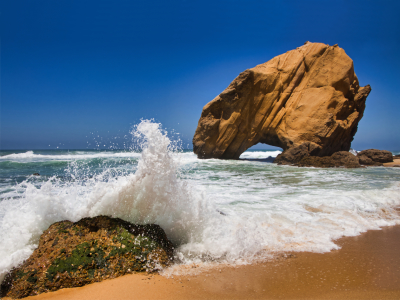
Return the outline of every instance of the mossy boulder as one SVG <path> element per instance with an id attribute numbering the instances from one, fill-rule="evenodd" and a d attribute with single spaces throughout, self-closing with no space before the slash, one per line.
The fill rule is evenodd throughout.
<path id="1" fill-rule="evenodd" d="M 17 268 L 13 269 L 6 277 L 1 285 L 0 292 L 1 297 L 21 298 L 64 288 L 77 287 L 134 272 L 154 272 L 167 266 L 172 262 L 173 254 L 173 246 L 160 226 L 152 224 L 148 225 L 135 225 L 117 218 L 112 218 L 105 216 L 100 216 L 93 218 L 85 218 L 75 223 L 68 221 L 63 221 L 52 224 L 40 237 L 39 246 L 27 260 Z"/>

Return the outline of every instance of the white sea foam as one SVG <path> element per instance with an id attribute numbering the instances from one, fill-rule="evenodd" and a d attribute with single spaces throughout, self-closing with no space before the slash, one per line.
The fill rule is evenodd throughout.
<path id="1" fill-rule="evenodd" d="M 0 159 L 4 160 L 5 159 L 18 159 L 31 158 L 35 156 L 36 155 L 32 152 L 34 151 L 28 151 L 24 153 L 15 153 L 3 156 L 0 157 Z"/>
<path id="2" fill-rule="evenodd" d="M 175 151 L 176 147 L 167 137 L 158 124 L 143 120 L 132 133 L 135 138 L 141 141 L 143 148 L 139 161 L 131 161 L 137 165 L 135 174 L 124 174 L 108 168 L 96 176 L 87 176 L 91 173 L 73 160 L 67 172 L 72 180 L 64 181 L 55 177 L 41 184 L 29 179 L 15 187 L 14 193 L 23 197 L 0 201 L 0 230 L 2 237 L 0 244 L 0 275 L 28 257 L 36 246 L 40 235 L 53 222 L 68 219 L 75 222 L 85 216 L 108 215 L 121 218 L 134 223 L 158 223 L 166 232 L 168 237 L 178 246 L 175 252 L 177 265 L 228 263 L 237 264 L 250 262 L 280 251 L 310 251 L 323 252 L 338 248 L 334 240 L 342 236 L 351 236 L 367 230 L 400 223 L 400 218 L 394 207 L 400 205 L 399 170 L 379 168 L 353 170 L 296 168 L 265 163 L 261 161 L 267 156 L 278 155 L 279 151 L 251 152 L 241 155 L 247 160 L 198 160 L 193 153 Z M 164 274 L 179 273 L 184 269 L 173 267 Z"/>
<path id="3" fill-rule="evenodd" d="M 281 151 L 278 150 L 274 151 L 247 151 L 241 154 L 240 159 L 265 159 L 269 157 L 276 158 L 276 156 L 283 152 Z"/>
<path id="4" fill-rule="evenodd" d="M 351 153 L 356 156 L 357 156 L 357 153 L 360 152 L 356 150 L 351 148 L 349 151 Z"/>

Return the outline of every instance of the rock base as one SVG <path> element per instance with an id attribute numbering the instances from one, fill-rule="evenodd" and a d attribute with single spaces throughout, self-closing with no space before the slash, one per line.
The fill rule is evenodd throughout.
<path id="1" fill-rule="evenodd" d="M 74 223 L 67 221 L 57 222 L 50 226 L 40 237 L 39 246 L 25 262 L 17 268 L 13 269 L 6 277 L 1 285 L 0 296 L 4 297 L 19 298 L 36 295 L 44 292 L 53 291 L 63 288 L 77 287 L 130 273 L 143 271 L 152 272 L 164 268 L 171 263 L 173 255 L 173 246 L 160 226 L 156 225 L 135 225 L 120 219 L 103 216 L 92 218 L 86 218 Z"/>
<path id="2" fill-rule="evenodd" d="M 391 152 L 390 151 L 373 149 L 367 149 L 369 150 L 364 150 L 358 153 L 357 156 L 359 158 L 360 164 L 370 166 L 383 166 L 383 163 L 393 162 L 393 156 Z"/>
<path id="3" fill-rule="evenodd" d="M 361 166 L 357 157 L 349 152 L 344 151 L 340 151 L 335 153 L 331 156 L 320 157 L 316 156 L 309 156 L 305 157 L 299 161 L 296 165 L 300 167 L 311 167 L 330 168 L 335 167 L 356 168 L 360 168 Z"/>
<path id="4" fill-rule="evenodd" d="M 289 149 L 278 155 L 274 162 L 280 165 L 292 165 L 302 167 L 314 167 L 329 168 L 334 167 L 357 168 L 364 166 L 383 166 L 383 163 L 393 162 L 393 156 L 391 152 L 384 150 L 369 149 L 359 152 L 356 156 L 349 152 L 345 151 L 340 151 L 336 152 L 330 156 L 324 156 L 320 157 L 315 155 L 315 149 L 318 149 L 316 144 L 308 142 Z"/>

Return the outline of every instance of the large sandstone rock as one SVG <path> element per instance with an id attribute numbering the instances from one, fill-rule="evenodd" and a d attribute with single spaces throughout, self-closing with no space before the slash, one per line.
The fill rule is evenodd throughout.
<path id="1" fill-rule="evenodd" d="M 339 151 L 348 151 L 365 108 L 365 101 L 371 90 L 370 86 L 360 87 L 353 66 L 353 62 L 340 47 L 308 42 L 303 46 L 276 57 L 265 63 L 243 72 L 218 96 L 204 107 L 193 140 L 194 152 L 201 158 L 237 159 L 245 150 L 258 143 L 263 143 L 279 147 L 285 150 L 305 143 L 312 149 L 313 155 L 327 156 Z"/>
<path id="2" fill-rule="evenodd" d="M 135 225 L 119 219 L 102 216 L 92 218 L 86 218 L 74 223 L 67 221 L 57 222 L 50 226 L 40 237 L 39 246 L 24 263 L 10 272 L 3 281 L 0 288 L 0 297 L 21 298 L 59 289 L 80 286 L 110 278 L 114 278 L 126 274 L 139 271 L 154 271 L 169 265 L 173 255 L 173 246 L 160 226 L 152 224 L 148 225 Z"/>

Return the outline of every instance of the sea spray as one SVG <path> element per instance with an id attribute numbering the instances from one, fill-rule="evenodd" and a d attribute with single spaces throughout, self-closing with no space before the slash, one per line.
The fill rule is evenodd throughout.
<path id="1" fill-rule="evenodd" d="M 176 147 L 161 129 L 159 124 L 144 120 L 132 130 L 132 135 L 139 141 L 142 149 L 141 156 L 135 173 L 124 177 L 118 177 L 105 185 L 101 183 L 97 184 L 92 192 L 88 205 L 89 215 L 94 216 L 105 214 L 127 220 L 134 223 L 147 224 L 154 223 L 160 225 L 174 244 L 179 245 L 186 243 L 193 237 L 201 233 L 201 225 L 210 212 L 217 214 L 215 210 L 211 210 L 206 204 L 202 197 L 194 194 L 186 181 L 179 179 L 178 174 L 179 163 L 175 154 Z"/>
<path id="2" fill-rule="evenodd" d="M 217 211 L 209 207 L 200 195 L 193 195 L 186 181 L 179 179 L 177 175 L 179 164 L 174 156 L 175 144 L 168 139 L 166 132 L 162 131 L 159 124 L 144 119 L 132 132 L 142 148 L 141 156 L 135 174 L 123 174 L 107 168 L 102 173 L 92 176 L 89 169 L 84 164 L 73 161 L 66 171 L 70 180 L 64 181 L 55 177 L 50 178 L 46 183 L 38 187 L 28 180 L 18 185 L 17 189 L 22 191 L 20 199 L 6 199 L 1 202 L 1 210 L 2 218 L 0 228 L 3 234 L 0 246 L 0 273 L 2 277 L 9 270 L 20 263 L 29 256 L 37 245 L 39 236 L 52 223 L 63 220 L 77 221 L 84 217 L 90 216 L 105 215 L 122 218 L 133 223 L 142 224 L 156 223 L 166 231 L 168 237 L 178 246 L 196 240 L 201 236 L 203 223 L 206 216 L 219 215 Z M 30 156 L 34 153 L 29 152 L 23 157 Z"/>

